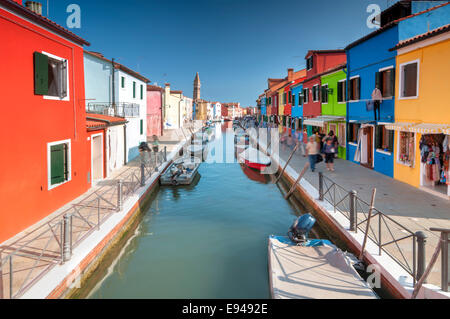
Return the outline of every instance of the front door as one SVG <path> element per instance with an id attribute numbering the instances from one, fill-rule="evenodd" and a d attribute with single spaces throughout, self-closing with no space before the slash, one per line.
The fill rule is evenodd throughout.
<path id="1" fill-rule="evenodd" d="M 95 182 L 95 180 L 99 180 L 103 178 L 103 150 L 102 135 L 98 135 L 96 136 L 92 136 L 92 142 L 91 140 L 92 146 L 92 178 Z"/>
<path id="2" fill-rule="evenodd" d="M 365 141 L 365 145 L 364 149 L 366 153 L 365 159 L 366 157 L 366 161 L 360 163 L 368 168 L 373 168 L 373 126 L 368 126 L 363 128 L 363 134 Z"/>

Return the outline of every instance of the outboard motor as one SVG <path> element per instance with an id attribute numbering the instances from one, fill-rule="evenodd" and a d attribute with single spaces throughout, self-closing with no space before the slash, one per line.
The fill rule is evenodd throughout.
<path id="1" fill-rule="evenodd" d="M 293 224 L 290 228 L 288 232 L 288 235 L 291 241 L 297 244 L 299 244 L 303 243 L 307 241 L 307 237 L 309 232 L 313 227 L 316 221 L 316 219 L 310 214 L 305 214 L 296 219 Z"/>

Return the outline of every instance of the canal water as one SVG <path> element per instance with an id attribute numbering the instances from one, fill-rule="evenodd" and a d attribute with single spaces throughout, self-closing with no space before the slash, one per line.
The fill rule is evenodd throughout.
<path id="1" fill-rule="evenodd" d="M 262 175 L 237 163 L 202 163 L 199 169 L 199 175 L 192 185 L 181 187 L 161 187 L 151 204 L 134 236 L 111 268 L 110 274 L 104 278 L 90 294 L 90 298 L 181 298 L 185 299 L 208 298 L 270 298 L 267 260 L 268 238 L 271 234 L 284 235 L 299 213 L 289 202 L 285 200 L 277 185 L 270 182 L 268 176 Z M 226 135 L 217 130 L 216 139 L 221 139 Z"/>

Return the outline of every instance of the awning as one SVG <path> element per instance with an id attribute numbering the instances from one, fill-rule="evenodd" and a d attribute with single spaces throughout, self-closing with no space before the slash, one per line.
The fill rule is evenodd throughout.
<path id="1" fill-rule="evenodd" d="M 385 128 L 388 130 L 403 131 L 408 131 L 409 128 L 415 125 L 415 123 L 403 122 L 395 122 L 397 123 L 393 123 L 385 124 Z"/>
<path id="2" fill-rule="evenodd" d="M 345 119 L 344 117 L 334 116 L 319 116 L 319 117 L 307 119 L 306 118 L 303 122 L 304 125 L 316 126 L 319 127 L 323 127 L 325 123 L 330 122 L 334 122 L 345 121 Z"/>
<path id="3" fill-rule="evenodd" d="M 409 128 L 408 130 L 411 132 L 425 134 L 436 134 L 443 133 L 445 129 L 446 130 L 450 128 L 450 124 L 434 124 L 423 123 L 416 125 Z"/>
<path id="4" fill-rule="evenodd" d="M 444 130 L 443 131 L 444 134 L 449 135 L 450 135 L 450 127 Z"/>

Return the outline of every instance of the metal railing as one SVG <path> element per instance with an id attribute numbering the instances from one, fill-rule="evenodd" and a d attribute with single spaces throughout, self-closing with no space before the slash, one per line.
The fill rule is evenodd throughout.
<path id="1" fill-rule="evenodd" d="M 99 230 L 101 225 L 114 214 L 122 210 L 124 201 L 131 196 L 150 179 L 153 173 L 158 171 L 158 167 L 167 160 L 167 152 L 165 147 L 161 152 L 150 152 L 130 163 L 128 168 L 114 179 L 101 181 L 104 185 L 92 191 L 88 195 L 78 202 L 73 204 L 55 217 L 17 239 L 13 240 L 7 245 L 0 246 L 0 299 L 11 299 L 20 298 L 32 286 L 55 266 L 63 264 L 71 259 L 72 251 L 86 239 L 93 232 Z"/>
<path id="2" fill-rule="evenodd" d="M 368 226 L 368 215 L 371 205 L 359 197 L 356 191 L 351 191 L 347 190 L 319 172 L 319 200 L 326 201 L 332 205 L 335 212 L 339 212 L 349 220 L 350 224 L 350 231 L 358 232 L 359 230 L 365 232 L 368 228 L 368 237 L 378 248 L 378 253 L 381 255 L 383 251 L 409 274 L 413 277 L 414 285 L 421 275 L 424 267 L 423 262 L 424 258 L 417 258 L 424 256 L 423 239 L 423 234 L 420 232 L 414 232 L 374 207 Z M 417 247 L 421 248 L 419 254 L 417 252 Z"/>
<path id="3" fill-rule="evenodd" d="M 100 102 L 89 102 L 86 108 L 86 113 L 100 114 L 118 117 L 140 117 L 140 105 L 135 103 L 119 102 L 120 103 Z"/>

